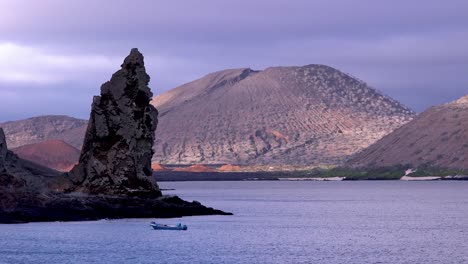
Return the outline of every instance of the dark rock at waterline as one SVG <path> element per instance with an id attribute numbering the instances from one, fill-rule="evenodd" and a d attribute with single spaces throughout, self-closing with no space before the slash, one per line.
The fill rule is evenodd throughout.
<path id="1" fill-rule="evenodd" d="M 10 199 L 14 202 L 14 208 L 0 210 L 0 223 L 17 223 L 34 222 L 57 221 L 76 221 L 106 219 L 133 218 L 164 218 L 203 215 L 232 215 L 228 213 L 201 205 L 199 202 L 188 202 L 183 200 L 176 196 L 163 197 L 152 199 L 134 197 L 85 195 L 76 193 L 72 194 L 50 193 L 41 195 L 28 193 L 13 193 L 3 192 L 0 196 L 1 200 Z M 18 195 L 22 197 L 13 197 Z"/>
<path id="2" fill-rule="evenodd" d="M 0 130 L 0 223 L 18 223 L 44 221 L 73 221 L 94 220 L 106 218 L 145 218 L 156 217 L 160 218 L 199 215 L 231 215 L 228 213 L 204 206 L 197 202 L 187 202 L 175 196 L 151 197 L 144 196 L 108 195 L 95 195 L 77 192 L 69 193 L 58 192 L 53 190 L 59 180 L 65 180 L 65 176 L 60 173 L 19 158 L 13 153 L 7 150 L 1 127 Z"/>

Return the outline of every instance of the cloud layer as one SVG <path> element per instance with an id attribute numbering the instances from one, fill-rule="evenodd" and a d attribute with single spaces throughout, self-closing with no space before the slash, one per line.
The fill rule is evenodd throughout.
<path id="1" fill-rule="evenodd" d="M 431 105 L 447 102 L 468 93 L 468 2 L 459 0 L 445 1 L 428 0 L 424 1 L 318 0 L 261 0 L 149 1 L 138 0 L 74 1 L 48 0 L 39 1 L 3 0 L 0 4 L 0 121 L 42 114 L 64 114 L 86 118 L 92 95 L 99 93 L 99 85 L 107 80 L 116 69 L 132 47 L 138 47 L 145 55 L 148 70 L 152 78 L 151 87 L 158 93 L 217 70 L 228 68 L 247 67 L 258 69 L 281 65 L 327 64 L 366 81 L 374 87 L 419 111 Z"/>

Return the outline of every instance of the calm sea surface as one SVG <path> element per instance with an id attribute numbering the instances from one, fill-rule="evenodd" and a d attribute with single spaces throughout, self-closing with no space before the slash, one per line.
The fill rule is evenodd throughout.
<path id="1" fill-rule="evenodd" d="M 207 216 L 157 220 L 163 223 L 173 224 L 180 221 L 188 225 L 189 231 L 153 231 L 149 226 L 150 219 L 133 219 L 104 221 L 60 223 L 36 223 L 16 225 L 0 225 L 0 263 L 258 263 L 468 263 L 468 182 L 406 182 L 392 181 L 382 182 L 372 181 L 350 182 L 193 182 L 161 183 L 161 188 L 176 188 L 165 194 L 176 194 L 186 199 L 199 201 L 206 205 L 233 212 L 235 216 Z"/>

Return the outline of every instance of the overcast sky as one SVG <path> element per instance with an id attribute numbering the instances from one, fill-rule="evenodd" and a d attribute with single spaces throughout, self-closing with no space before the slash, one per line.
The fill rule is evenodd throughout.
<path id="1" fill-rule="evenodd" d="M 98 95 L 100 87 L 118 68 L 132 47 L 138 47 L 145 56 L 147 70 L 152 77 L 151 88 L 157 94 L 215 71 L 230 68 L 250 67 L 257 70 L 272 66 L 326 64 L 357 77 L 415 110 L 421 111 L 432 105 L 448 102 L 468 93 L 468 0 L 397 0 L 387 1 L 365 0 L 184 0 L 157 1 L 99 0 L 0 0 L 0 121 L 14 120 L 44 114 L 64 114 L 81 118 L 88 118 L 93 95 Z"/>

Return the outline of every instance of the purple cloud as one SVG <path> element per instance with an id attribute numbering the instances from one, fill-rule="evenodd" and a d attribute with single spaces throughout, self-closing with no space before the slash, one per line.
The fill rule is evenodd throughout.
<path id="1" fill-rule="evenodd" d="M 74 1 L 46 0 L 40 1 L 8 0 L 0 2 L 0 121 L 42 114 L 65 114 L 86 118 L 92 95 L 97 94 L 101 84 L 109 78 L 132 47 L 138 47 L 145 54 L 148 71 L 152 77 L 151 88 L 158 93 L 217 70 L 226 68 L 249 67 L 256 69 L 279 65 L 301 65 L 315 63 L 327 64 L 365 80 L 372 86 L 401 101 L 419 112 L 431 105 L 449 101 L 468 93 L 468 2 L 460 0 L 444 1 L 429 0 L 425 1 L 319 0 L 315 1 L 297 0 L 220 1 L 216 0 L 194 1 L 130 1 Z M 20 110 L 12 110 L 17 104 L 21 105 Z"/>

